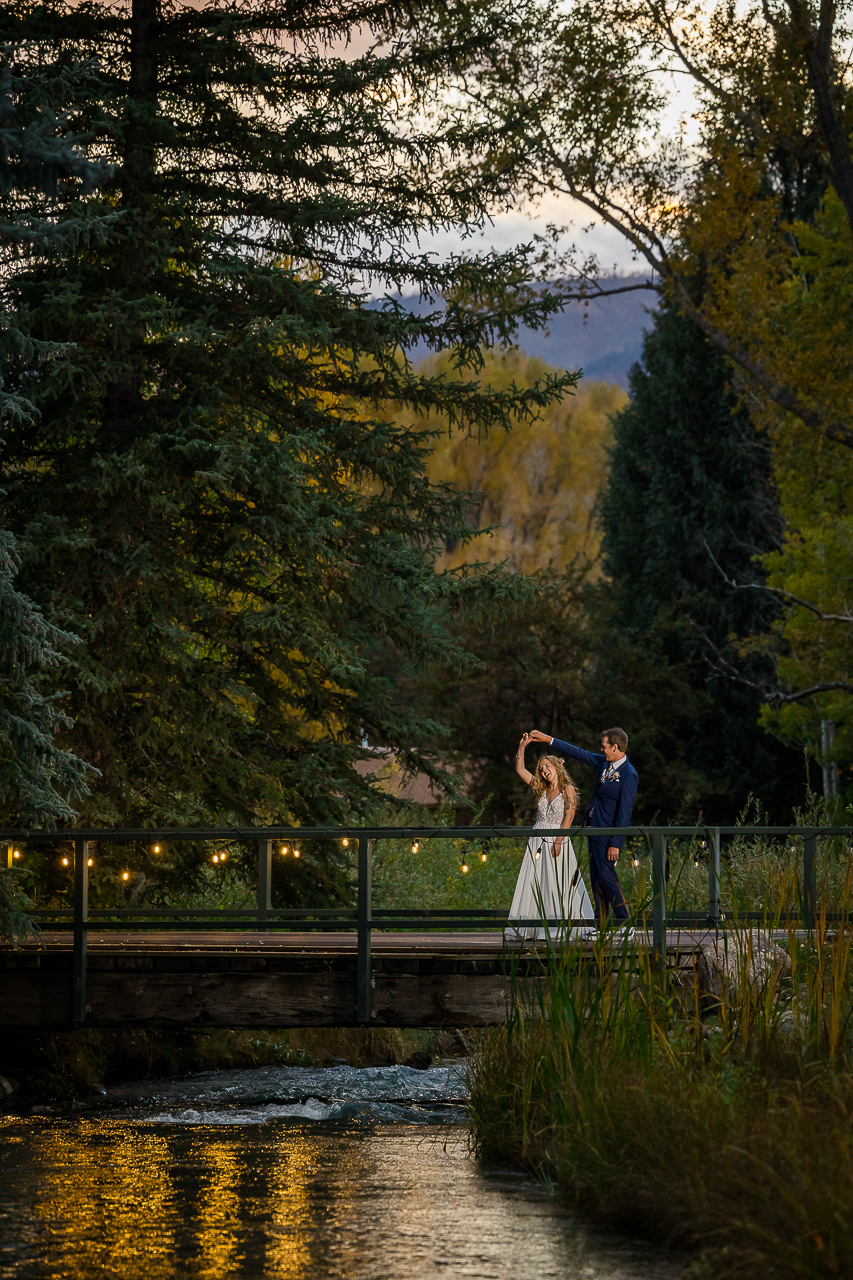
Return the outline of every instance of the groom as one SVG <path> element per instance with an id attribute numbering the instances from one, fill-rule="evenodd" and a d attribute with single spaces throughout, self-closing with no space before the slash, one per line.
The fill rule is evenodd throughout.
<path id="1" fill-rule="evenodd" d="M 557 754 L 586 763 L 596 770 L 596 782 L 585 812 L 584 825 L 591 827 L 631 826 L 632 809 L 638 785 L 638 775 L 626 756 L 628 736 L 621 728 L 611 728 L 602 733 L 601 754 L 592 753 L 535 730 L 530 733 L 530 739 L 549 744 Z M 591 878 L 599 926 L 603 926 L 609 910 L 620 921 L 626 921 L 628 913 L 615 865 L 625 837 L 617 836 L 595 838 L 591 834 L 588 838 Z"/>

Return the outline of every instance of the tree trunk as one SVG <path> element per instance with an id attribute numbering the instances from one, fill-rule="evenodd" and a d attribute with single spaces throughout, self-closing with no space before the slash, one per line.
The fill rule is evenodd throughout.
<path id="1" fill-rule="evenodd" d="M 158 71 L 156 45 L 160 0 L 132 0 L 130 35 L 128 92 L 125 113 L 124 161 L 121 172 L 121 205 L 124 212 L 123 232 L 118 250 L 122 256 L 122 273 L 126 290 L 134 301 L 141 303 L 150 288 L 150 280 L 156 257 L 156 247 L 146 215 L 146 203 L 154 181 L 156 157 L 156 120 L 158 104 Z M 119 338 L 120 366 L 105 390 L 102 414 L 105 443 L 112 449 L 129 448 L 140 433 L 145 416 L 144 395 L 146 325 L 131 312 L 125 331 Z"/>
<path id="2" fill-rule="evenodd" d="M 844 206 L 850 227 L 853 234 L 853 158 L 847 133 L 838 108 L 838 95 L 844 91 L 839 82 L 839 91 L 834 91 L 830 76 L 832 57 L 832 32 L 835 16 L 834 0 L 822 0 L 819 32 L 815 31 L 807 5 L 801 0 L 788 0 L 794 27 L 803 44 L 803 49 L 813 89 L 818 122 L 829 152 L 834 186 Z"/>

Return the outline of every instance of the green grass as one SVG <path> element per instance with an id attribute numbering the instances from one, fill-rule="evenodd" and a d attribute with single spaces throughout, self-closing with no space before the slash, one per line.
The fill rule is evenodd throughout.
<path id="1" fill-rule="evenodd" d="M 377 908 L 509 909 L 526 844 L 524 837 L 478 841 L 440 839 L 421 839 L 415 852 L 412 840 L 383 840 L 375 842 L 373 864 L 373 900 Z M 800 910 L 802 890 L 803 837 L 742 836 L 724 840 L 720 879 L 720 907 L 729 918 L 746 911 L 779 912 Z M 668 844 L 669 872 L 667 902 L 668 912 L 680 910 L 706 913 L 709 899 L 710 852 L 706 830 L 697 828 L 696 837 L 673 839 Z M 827 912 L 837 910 L 845 891 L 845 870 L 851 851 L 851 840 L 832 836 L 821 841 L 817 863 L 817 893 Z M 618 872 L 630 909 L 639 913 L 649 904 L 651 877 L 651 850 L 648 840 L 630 840 L 619 859 Z M 453 812 L 434 814 L 414 809 L 404 812 L 395 809 L 386 816 L 389 825 L 453 825 Z M 586 837 L 575 835 L 573 844 L 581 871 L 589 887 L 589 861 Z M 797 825 L 828 824 L 819 803 L 813 800 L 807 812 L 797 816 Z M 738 825 L 760 825 L 764 816 L 752 806 L 738 818 Z"/>
<path id="2" fill-rule="evenodd" d="M 435 837 L 417 841 L 388 839 L 375 842 L 373 858 L 373 904 L 380 909 L 509 909 L 526 844 L 523 838 L 486 841 L 454 840 Z M 396 810 L 387 820 L 397 825 L 453 825 L 453 813 L 433 815 L 414 810 L 402 817 Z"/>

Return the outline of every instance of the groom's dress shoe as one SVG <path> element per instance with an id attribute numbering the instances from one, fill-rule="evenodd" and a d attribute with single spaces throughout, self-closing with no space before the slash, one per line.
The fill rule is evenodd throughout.
<path id="1" fill-rule="evenodd" d="M 633 942 L 635 935 L 635 930 L 633 926 L 624 925 L 615 930 L 612 936 L 612 941 L 622 941 Z"/>

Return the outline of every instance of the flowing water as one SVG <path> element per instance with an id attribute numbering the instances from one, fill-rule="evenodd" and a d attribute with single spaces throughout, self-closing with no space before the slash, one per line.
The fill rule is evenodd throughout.
<path id="1" fill-rule="evenodd" d="M 143 1082 L 110 1091 L 95 1112 L 5 1117 L 0 1123 L 0 1273 L 16 1280 L 292 1280 L 431 1280 L 454 1276 L 509 1280 L 676 1280 L 680 1262 L 661 1250 L 590 1228 L 529 1179 L 505 1170 L 484 1168 L 472 1158 L 466 1121 L 464 1070 L 453 1066 L 417 1070 L 403 1066 L 359 1069 L 342 1066 L 323 1069 L 286 1067 L 203 1074 L 179 1080 Z"/>

